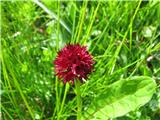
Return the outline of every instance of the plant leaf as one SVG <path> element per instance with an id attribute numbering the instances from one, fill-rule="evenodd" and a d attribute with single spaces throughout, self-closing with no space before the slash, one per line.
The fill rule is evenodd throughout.
<path id="1" fill-rule="evenodd" d="M 152 96 L 155 91 L 156 85 L 155 81 L 151 78 L 146 76 L 136 76 L 129 79 L 126 79 L 120 80 L 108 86 L 103 93 L 96 97 L 88 108 L 84 113 L 82 118 L 85 119 L 89 120 L 94 119 L 98 120 L 97 119 L 103 120 L 109 118 L 113 118 L 124 115 L 129 112 L 134 110 L 144 105 L 150 100 Z"/>
<path id="2" fill-rule="evenodd" d="M 37 0 L 33 0 L 33 2 L 43 9 L 46 13 L 47 13 L 52 17 L 58 21 L 58 17 L 54 12 L 50 11 L 47 7 Z M 71 35 L 71 30 L 70 29 L 67 25 L 62 19 L 61 17 L 60 19 L 60 23 Z"/>

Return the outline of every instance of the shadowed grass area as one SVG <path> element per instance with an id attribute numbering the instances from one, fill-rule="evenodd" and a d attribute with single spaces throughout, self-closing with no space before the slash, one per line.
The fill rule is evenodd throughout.
<path id="1" fill-rule="evenodd" d="M 32 1 L 1 1 L 1 50 L 0 54 L 1 62 L 1 106 L 2 119 L 7 120 L 40 119 L 50 120 L 53 119 L 71 120 L 75 120 L 77 116 L 77 106 L 75 90 L 74 86 L 66 87 L 63 84 L 59 79 L 55 77 L 53 61 L 56 56 L 58 51 L 67 43 L 79 43 L 86 46 L 91 54 L 93 55 L 96 62 L 93 73 L 89 77 L 86 83 L 80 86 L 82 105 L 82 114 L 83 114 L 94 98 L 101 95 L 102 91 L 107 90 L 107 86 L 121 79 L 127 79 L 133 76 L 139 75 L 143 75 L 151 77 L 156 80 L 157 86 L 157 91 L 146 105 L 139 108 L 121 117 L 115 118 L 113 120 L 149 120 L 147 119 L 158 120 L 160 117 L 160 91 L 159 87 L 160 83 L 160 1 L 94 1 L 58 1 L 60 2 L 41 0 L 42 1 L 34 0 Z"/>

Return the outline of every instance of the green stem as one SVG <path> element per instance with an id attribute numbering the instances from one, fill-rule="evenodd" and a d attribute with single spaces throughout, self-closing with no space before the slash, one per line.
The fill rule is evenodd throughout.
<path id="1" fill-rule="evenodd" d="M 60 104 L 59 99 L 58 86 L 59 88 L 58 83 L 58 78 L 56 76 L 56 80 L 55 83 L 56 81 L 55 86 L 56 91 L 55 89 L 56 93 L 56 110 L 58 114 L 59 111 L 59 102 Z M 55 112 L 53 115 L 54 117 Z"/>
<path id="2" fill-rule="evenodd" d="M 56 46 L 58 52 L 59 49 L 59 38 L 60 24 L 60 1 L 58 1 L 58 17 L 57 28 L 56 35 L 57 37 L 56 42 Z"/>
<path id="3" fill-rule="evenodd" d="M 80 84 L 79 80 L 78 82 L 77 80 L 75 83 L 76 88 L 77 100 L 77 108 L 78 106 L 77 115 L 77 120 L 81 120 L 81 110 L 82 106 L 81 99 Z"/>
<path id="4" fill-rule="evenodd" d="M 65 90 L 62 102 L 60 110 L 61 111 L 57 114 L 59 114 L 57 120 L 59 120 L 62 112 L 63 110 L 64 105 L 66 98 L 67 92 L 69 88 L 69 83 L 66 83 L 65 88 Z"/>

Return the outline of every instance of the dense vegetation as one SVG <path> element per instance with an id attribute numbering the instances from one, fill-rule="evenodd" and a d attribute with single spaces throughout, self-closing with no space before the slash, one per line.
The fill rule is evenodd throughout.
<path id="1" fill-rule="evenodd" d="M 78 43 L 87 46 L 89 52 L 93 55 L 96 62 L 94 66 L 94 72 L 89 75 L 85 83 L 80 86 L 81 100 L 81 117 L 91 119 L 86 113 L 93 111 L 98 111 L 100 105 L 108 107 L 101 110 L 108 115 L 96 114 L 90 117 L 102 120 L 113 117 L 113 120 L 160 120 L 160 30 L 160 2 L 155 0 L 151 1 L 94 1 L 61 1 L 41 0 L 41 2 L 35 0 L 33 1 L 1 1 L 1 48 L 0 52 L 1 68 L 1 116 L 3 120 L 22 120 L 39 119 L 48 120 L 52 119 L 73 120 L 77 119 L 77 98 L 75 86 L 67 84 L 66 86 L 55 76 L 53 60 L 55 60 L 57 53 L 65 44 L 72 43 Z M 112 104 L 117 108 L 112 108 L 108 104 Z M 117 101 L 125 97 L 124 101 Z M 93 107 L 98 105 L 98 110 Z M 109 109 L 113 114 L 108 112 Z M 116 100 L 118 104 L 114 104 Z M 141 96 L 136 97 L 137 94 Z"/>

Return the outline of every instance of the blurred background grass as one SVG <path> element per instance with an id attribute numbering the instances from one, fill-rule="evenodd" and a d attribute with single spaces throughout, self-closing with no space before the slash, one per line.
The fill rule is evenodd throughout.
<path id="1" fill-rule="evenodd" d="M 1 57 L 1 109 L 2 119 L 6 120 L 11 119 L 23 120 L 24 119 L 56 119 L 58 114 L 57 107 L 60 105 L 56 101 L 56 92 L 58 91 L 60 100 L 62 99 L 64 91 L 64 85 L 59 81 L 57 89 L 55 82 L 53 59 L 55 59 L 58 50 L 68 43 L 73 43 L 77 42 L 88 47 L 88 49 L 93 55 L 96 61 L 95 72 L 91 74 L 86 84 L 81 86 L 82 91 L 83 109 L 88 105 L 93 97 L 100 94 L 101 90 L 105 90 L 106 86 L 122 78 L 127 78 L 136 75 L 144 75 L 149 76 L 155 79 L 158 85 L 157 92 L 148 104 L 126 115 L 119 118 L 115 118 L 115 120 L 159 120 L 160 116 L 160 91 L 159 87 L 160 83 L 160 1 L 100 1 L 59 1 L 61 2 L 41 0 L 41 2 L 35 1 L 1 1 Z M 75 95 L 72 88 L 68 94 L 66 102 L 61 115 L 62 119 L 72 120 L 76 119 L 76 108 Z"/>

